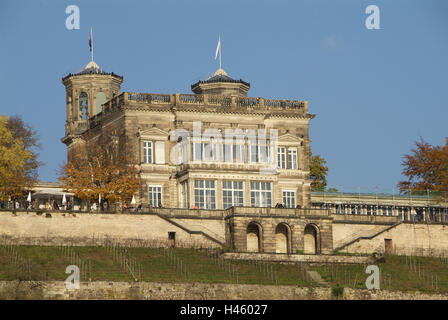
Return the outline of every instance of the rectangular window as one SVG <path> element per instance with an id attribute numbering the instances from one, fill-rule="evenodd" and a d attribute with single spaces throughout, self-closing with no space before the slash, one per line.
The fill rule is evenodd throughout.
<path id="1" fill-rule="evenodd" d="M 181 194 L 182 200 L 181 198 L 182 207 L 185 208 L 189 208 L 189 201 L 188 182 L 186 181 L 182 183 L 181 184 Z"/>
<path id="2" fill-rule="evenodd" d="M 194 185 L 195 205 L 200 209 L 216 209 L 216 200 L 215 181 L 211 180 L 195 180 Z"/>
<path id="3" fill-rule="evenodd" d="M 221 144 L 221 147 L 220 160 L 224 162 L 233 162 L 233 147 L 232 143 L 229 142 L 231 141 L 226 141 L 225 143 Z"/>
<path id="4" fill-rule="evenodd" d="M 233 206 L 243 206 L 244 201 L 243 198 L 243 182 L 239 181 L 223 181 L 223 208 L 225 209 L 229 208 Z"/>
<path id="5" fill-rule="evenodd" d="M 153 145 L 151 141 L 144 141 L 143 144 L 143 149 L 144 163 L 153 163 Z"/>
<path id="6" fill-rule="evenodd" d="M 217 146 L 219 146 L 215 143 L 202 143 L 202 149 L 203 151 L 202 160 L 209 161 L 217 161 L 218 159 L 218 150 Z"/>
<path id="7" fill-rule="evenodd" d="M 285 208 L 295 208 L 296 204 L 295 195 L 295 191 L 283 191 L 283 204 Z"/>
<path id="8" fill-rule="evenodd" d="M 161 207 L 162 205 L 162 186 L 149 186 L 149 204 L 153 207 Z"/>
<path id="9" fill-rule="evenodd" d="M 286 169 L 286 148 L 284 147 L 278 147 L 277 155 L 278 159 L 278 168 L 284 169 L 285 167 Z"/>
<path id="10" fill-rule="evenodd" d="M 257 143 L 258 142 L 254 139 L 249 139 L 248 142 L 248 154 L 249 162 L 255 163 L 259 161 L 259 149 Z"/>
<path id="11" fill-rule="evenodd" d="M 204 158 L 202 158 L 203 152 L 202 150 L 203 144 L 198 142 L 195 142 L 192 144 L 193 148 L 193 160 L 196 161 L 200 161 Z"/>
<path id="12" fill-rule="evenodd" d="M 245 161 L 245 149 L 244 140 L 242 139 L 236 139 L 234 144 L 233 147 L 234 152 L 233 152 L 235 160 L 235 162 L 240 163 L 244 163 Z"/>
<path id="13" fill-rule="evenodd" d="M 271 207 L 271 183 L 267 182 L 259 182 L 251 181 L 250 185 L 251 201 L 251 206 L 254 207 Z"/>
<path id="14" fill-rule="evenodd" d="M 297 170 L 298 166 L 297 157 L 297 149 L 293 149 L 289 148 L 288 151 L 288 169 L 290 169 Z"/>
<path id="15" fill-rule="evenodd" d="M 183 138 L 180 145 L 180 149 L 178 155 L 179 159 L 179 163 L 185 163 L 183 164 L 189 163 L 190 159 L 191 150 L 190 149 L 190 139 L 188 138 Z"/>
<path id="16" fill-rule="evenodd" d="M 270 156 L 270 140 L 266 139 L 263 139 L 259 140 L 259 152 L 258 150 L 259 158 L 259 162 L 264 163 L 265 163 L 269 162 Z"/>

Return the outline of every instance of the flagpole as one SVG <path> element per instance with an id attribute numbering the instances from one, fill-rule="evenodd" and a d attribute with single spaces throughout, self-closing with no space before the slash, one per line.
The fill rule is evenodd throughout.
<path id="1" fill-rule="evenodd" d="M 91 35 L 90 33 L 91 39 L 91 61 L 94 61 L 93 56 L 93 35 L 92 26 L 91 29 Z"/>
<path id="2" fill-rule="evenodd" d="M 220 42 L 220 49 L 219 47 L 220 51 L 220 68 L 221 70 L 221 65 L 222 51 L 222 45 Z M 219 43 L 220 41 L 220 35 L 219 37 Z"/>

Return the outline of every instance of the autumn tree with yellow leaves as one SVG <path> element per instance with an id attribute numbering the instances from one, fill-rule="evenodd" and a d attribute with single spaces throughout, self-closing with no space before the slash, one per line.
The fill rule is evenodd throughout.
<path id="1" fill-rule="evenodd" d="M 62 167 L 60 181 L 63 185 L 64 190 L 74 193 L 75 196 L 82 200 L 91 201 L 97 201 L 100 197 L 110 203 L 114 203 L 118 201 L 130 201 L 134 193 L 139 189 L 140 181 L 137 170 L 125 153 L 118 152 L 118 146 L 110 138 L 101 138 L 98 140 L 86 143 L 82 146 L 78 146 L 76 153 L 67 164 Z"/>
<path id="2" fill-rule="evenodd" d="M 35 148 L 39 148 L 37 133 L 18 116 L 8 117 L 4 115 L 0 117 L 0 200 L 5 201 L 22 197 L 26 192 L 37 180 L 37 169 L 40 164 L 37 159 L 38 155 L 35 151 Z"/>

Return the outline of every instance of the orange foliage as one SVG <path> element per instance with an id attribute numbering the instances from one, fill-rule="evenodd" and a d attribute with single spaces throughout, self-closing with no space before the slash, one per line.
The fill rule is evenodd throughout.
<path id="1" fill-rule="evenodd" d="M 406 181 L 399 181 L 398 186 L 402 192 L 413 191 L 438 191 L 447 194 L 448 190 L 448 138 L 446 138 L 446 142 L 444 146 L 433 146 L 420 138 L 420 141 L 416 141 L 416 148 L 412 150 L 412 155 L 405 155 L 402 165 L 404 167 L 402 173 L 409 179 Z"/>
<path id="2" fill-rule="evenodd" d="M 75 196 L 83 200 L 97 200 L 100 194 L 102 199 L 106 199 L 111 203 L 118 201 L 130 201 L 133 195 L 139 188 L 141 182 L 136 169 L 125 157 L 117 152 L 117 148 L 113 143 L 102 141 L 97 141 L 85 145 L 77 150 L 76 154 L 62 169 L 62 174 L 59 180 L 63 183 L 64 189 L 75 194 Z"/>

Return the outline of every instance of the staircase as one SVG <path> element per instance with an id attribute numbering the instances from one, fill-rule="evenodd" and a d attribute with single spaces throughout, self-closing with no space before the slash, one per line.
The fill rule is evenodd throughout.
<path id="1" fill-rule="evenodd" d="M 210 230 L 208 230 L 204 227 L 200 226 L 199 230 L 191 230 L 195 228 L 191 225 L 187 225 L 189 224 L 184 222 L 180 223 L 177 222 L 164 215 L 158 213 L 154 213 L 155 215 L 168 222 L 181 229 L 190 234 L 198 234 L 202 235 L 206 238 L 222 246 L 226 245 L 225 244 L 225 239 L 221 237 L 215 233 Z"/>
<path id="2" fill-rule="evenodd" d="M 344 243 L 336 248 L 332 251 L 336 252 L 343 249 L 348 246 L 360 240 L 361 240 L 365 239 L 370 240 L 379 235 L 394 228 L 403 223 L 404 222 L 400 221 L 380 231 L 374 231 L 373 233 L 365 235 L 365 232 L 362 236 L 360 232 L 353 234 L 339 243 Z"/>

